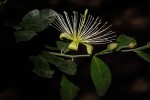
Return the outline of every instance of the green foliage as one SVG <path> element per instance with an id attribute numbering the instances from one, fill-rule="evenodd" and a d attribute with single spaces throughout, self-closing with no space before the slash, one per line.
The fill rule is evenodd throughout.
<path id="1" fill-rule="evenodd" d="M 78 45 L 75 41 L 71 42 L 75 44 L 75 46 L 69 45 L 69 43 L 67 43 L 60 41 L 56 41 L 56 43 L 57 47 L 52 47 L 46 46 L 49 50 L 58 51 L 60 50 L 61 53 L 44 51 L 43 50 L 42 55 L 36 56 L 31 56 L 31 61 L 34 63 L 35 67 L 33 70 L 36 74 L 42 77 L 47 78 L 52 78 L 54 72 L 55 71 L 50 68 L 50 64 L 56 66 L 59 70 L 65 74 L 72 75 L 76 75 L 77 65 L 73 59 L 79 57 L 90 57 L 93 50 L 94 49 L 92 45 L 84 43 L 84 44 L 87 48 L 88 55 L 68 55 L 68 46 L 74 50 L 78 49 Z M 96 57 L 101 55 L 106 54 L 112 53 L 116 51 L 127 52 L 136 52 L 136 54 L 145 60 L 145 61 L 150 62 L 150 55 L 142 51 L 140 51 L 145 49 L 150 48 L 150 44 L 149 42 L 146 46 L 138 47 L 140 48 L 135 48 L 135 47 L 137 43 L 135 39 L 132 37 L 122 34 L 117 38 L 116 43 L 112 43 L 108 44 L 107 48 L 104 50 L 95 54 L 96 55 L 92 57 L 91 63 L 91 67 L 90 71 L 91 73 L 91 77 L 97 92 L 99 96 L 103 96 L 105 94 L 109 87 L 111 83 L 111 73 L 107 65 L 100 59 Z M 17 27 L 15 27 L 17 31 L 15 32 L 16 42 L 25 41 L 30 41 L 34 36 L 39 35 L 36 33 L 43 31 L 50 25 L 53 23 L 56 17 L 56 13 L 54 10 L 50 9 L 46 9 L 40 10 L 36 9 L 31 11 L 25 15 L 20 23 Z M 61 91 L 62 100 L 73 100 L 76 96 L 78 92 L 80 89 L 66 78 L 64 75 L 61 80 Z M 63 32 L 61 36 L 60 34 L 60 38 L 64 36 Z M 69 60 L 64 58 L 61 57 L 65 57 L 70 59 Z M 85 16 L 86 14 L 88 12 L 85 12 Z M 134 48 L 135 49 L 132 49 L 130 48 Z M 2 2 L 1 0 L 0 3 Z"/>
<path id="2" fill-rule="evenodd" d="M 129 44 L 133 42 L 134 43 L 136 43 L 136 40 L 132 37 L 126 36 L 128 35 L 120 34 L 122 35 L 118 36 L 117 40 L 116 40 L 118 44 L 118 47 L 121 48 L 125 48 L 129 47 Z"/>
<path id="3" fill-rule="evenodd" d="M 76 96 L 80 89 L 80 88 L 75 85 L 68 80 L 64 75 L 61 80 L 61 88 L 60 92 L 61 94 L 62 100 L 73 100 Z"/>
<path id="4" fill-rule="evenodd" d="M 33 37 L 37 35 L 34 31 L 24 30 L 20 31 L 16 31 L 15 33 L 16 41 L 17 43 L 21 41 L 30 41 Z"/>
<path id="5" fill-rule="evenodd" d="M 64 42 L 60 41 L 56 41 L 57 46 L 61 52 L 66 52 L 68 49 L 69 43 Z"/>
<path id="6" fill-rule="evenodd" d="M 52 78 L 53 73 L 54 75 L 54 70 L 51 70 L 49 64 L 43 57 L 39 55 L 40 56 L 32 56 L 30 57 L 32 62 L 34 63 L 35 67 L 33 70 L 33 72 L 34 72 L 38 75 L 45 78 Z"/>
<path id="7" fill-rule="evenodd" d="M 58 69 L 64 73 L 71 75 L 75 75 L 76 73 L 77 68 L 77 64 L 73 61 L 69 60 L 66 60 L 64 59 L 51 54 L 49 52 L 45 51 L 43 53 L 43 57 L 50 63 L 56 66 Z"/>
<path id="8" fill-rule="evenodd" d="M 55 16 L 56 12 L 54 10 L 50 9 L 46 9 L 40 10 L 37 9 L 33 10 L 28 13 L 24 16 L 22 20 L 18 26 L 14 27 L 17 31 L 15 32 L 16 42 L 23 41 L 28 41 L 32 39 L 35 35 L 37 35 L 36 31 L 37 32 L 40 32 L 44 30 L 55 20 Z"/>
<path id="9" fill-rule="evenodd" d="M 50 9 L 46 9 L 40 10 L 37 9 L 33 10 L 26 14 L 23 18 L 20 24 L 20 26 L 26 30 L 31 30 L 35 32 L 40 32 L 47 28 L 50 24 L 54 21 L 56 12 L 54 10 Z"/>
<path id="10" fill-rule="evenodd" d="M 140 57 L 144 59 L 146 61 L 150 63 L 150 55 L 142 51 L 136 51 L 136 54 Z"/>
<path id="11" fill-rule="evenodd" d="M 100 59 L 94 56 L 93 57 L 91 63 L 91 76 L 96 89 L 99 96 L 103 96 L 105 94 L 109 87 L 111 83 L 111 74 L 109 69 L 105 63 Z"/>

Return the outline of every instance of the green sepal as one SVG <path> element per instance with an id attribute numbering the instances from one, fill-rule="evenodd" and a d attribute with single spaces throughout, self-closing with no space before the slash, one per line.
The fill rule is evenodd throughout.
<path id="1" fill-rule="evenodd" d="M 61 40 L 64 38 L 71 40 L 72 40 L 71 36 L 67 33 L 61 33 L 59 37 Z"/>
<path id="2" fill-rule="evenodd" d="M 93 46 L 91 44 L 83 43 L 82 44 L 86 46 L 87 52 L 88 54 L 92 54 L 93 50 Z"/>
<path id="3" fill-rule="evenodd" d="M 69 47 L 69 49 L 77 51 L 78 50 L 79 42 L 73 41 L 69 44 L 68 49 Z"/>

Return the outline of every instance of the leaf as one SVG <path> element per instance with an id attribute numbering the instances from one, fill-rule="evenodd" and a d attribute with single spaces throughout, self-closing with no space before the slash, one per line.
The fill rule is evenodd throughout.
<path id="1" fill-rule="evenodd" d="M 31 30 L 35 32 L 40 32 L 47 28 L 50 24 L 54 21 L 56 13 L 54 10 L 50 9 L 46 9 L 40 10 L 36 9 L 31 11 L 25 15 L 20 23 L 20 26 L 24 28 L 26 30 Z"/>
<path id="2" fill-rule="evenodd" d="M 34 63 L 35 67 L 33 70 L 33 72 L 34 72 L 38 75 L 45 78 L 52 78 L 53 73 L 54 75 L 54 70 L 51 70 L 49 64 L 43 57 L 39 55 L 40 56 L 31 56 L 31 58 L 30 58 L 33 63 Z"/>
<path id="3" fill-rule="evenodd" d="M 80 88 L 75 85 L 68 80 L 65 76 L 63 76 L 61 82 L 61 88 L 60 92 L 61 94 L 62 100 L 73 100 L 76 96 L 80 89 Z"/>
<path id="4" fill-rule="evenodd" d="M 33 37 L 37 35 L 34 31 L 30 31 L 25 30 L 21 31 L 17 31 L 15 32 L 16 42 L 18 43 L 20 41 L 28 41 L 32 39 Z"/>
<path id="5" fill-rule="evenodd" d="M 150 63 L 150 55 L 142 51 L 136 51 L 136 54 L 140 57 L 144 59 L 146 61 Z"/>
<path id="6" fill-rule="evenodd" d="M 117 39 L 116 41 L 118 42 L 118 47 L 127 46 L 132 42 L 135 42 L 136 44 L 136 40 L 132 37 L 126 36 L 128 35 L 121 34 Z"/>
<path id="7" fill-rule="evenodd" d="M 56 41 L 57 47 L 58 47 L 60 51 L 64 52 L 68 50 L 69 43 L 64 42 L 60 41 Z"/>
<path id="8" fill-rule="evenodd" d="M 64 73 L 71 75 L 75 75 L 76 73 L 77 68 L 77 64 L 74 62 L 70 60 L 66 60 L 64 59 L 51 54 L 49 52 L 45 51 L 43 53 L 43 58 L 44 56 L 46 60 L 50 63 L 54 65 L 61 71 Z"/>
<path id="9" fill-rule="evenodd" d="M 94 84 L 97 92 L 99 96 L 103 96 L 105 94 L 109 87 L 111 83 L 111 73 L 109 69 L 105 63 L 100 59 L 94 56 L 93 57 L 91 63 L 91 77 Z"/>

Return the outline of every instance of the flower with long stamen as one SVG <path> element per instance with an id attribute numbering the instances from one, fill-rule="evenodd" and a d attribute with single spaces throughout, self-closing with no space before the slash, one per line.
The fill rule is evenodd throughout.
<path id="1" fill-rule="evenodd" d="M 60 40 L 61 39 L 65 38 L 73 41 L 69 44 L 68 48 L 74 50 L 78 50 L 78 47 L 79 43 L 80 43 L 86 46 L 88 54 L 92 54 L 93 48 L 91 44 L 104 44 L 112 42 L 116 36 L 111 34 L 115 33 L 112 31 L 108 31 L 108 30 L 111 26 L 112 25 L 106 26 L 107 22 L 105 24 L 101 25 L 101 21 L 98 16 L 95 20 L 93 16 L 89 15 L 87 16 L 88 9 L 86 9 L 84 14 L 84 15 L 81 14 L 79 19 L 78 17 L 78 13 L 74 11 L 73 13 L 73 17 L 72 15 L 71 18 L 69 18 L 68 13 L 64 11 L 65 17 L 65 18 L 61 15 L 57 13 L 56 16 L 56 18 L 52 26 L 61 32 L 60 36 Z M 69 20 L 71 19 L 71 21 Z"/>

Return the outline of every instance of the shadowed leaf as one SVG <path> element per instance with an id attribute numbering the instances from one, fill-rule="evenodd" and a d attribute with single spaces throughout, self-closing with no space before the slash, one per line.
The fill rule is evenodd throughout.
<path id="1" fill-rule="evenodd" d="M 140 57 L 144 59 L 146 61 L 150 63 L 150 55 L 142 51 L 136 51 L 136 54 Z"/>
<path id="2" fill-rule="evenodd" d="M 64 73 L 71 75 L 75 75 L 76 73 L 77 67 L 76 69 L 77 65 L 75 62 L 74 62 L 70 60 L 66 60 L 64 59 L 51 54 L 49 52 L 45 51 L 43 53 L 43 58 L 44 56 L 46 60 L 50 63 L 54 65 L 61 71 Z"/>
<path id="3" fill-rule="evenodd" d="M 60 51 L 64 52 L 68 50 L 69 43 L 67 43 L 60 41 L 56 41 L 57 47 L 58 47 Z"/>
<path id="4" fill-rule="evenodd" d="M 65 76 L 63 76 L 61 82 L 61 88 L 60 92 L 61 94 L 62 100 L 73 100 L 76 96 L 80 89 L 80 88 L 75 85 L 68 80 Z"/>
<path id="5" fill-rule="evenodd" d="M 33 63 L 34 63 L 35 67 L 33 70 L 33 72 L 34 72 L 38 75 L 45 78 L 52 78 L 53 73 L 54 75 L 54 70 L 51 70 L 48 62 L 41 56 L 31 56 L 31 58 L 30 58 Z"/>
<path id="6" fill-rule="evenodd" d="M 22 31 L 16 31 L 15 33 L 16 41 L 17 43 L 21 41 L 30 41 L 33 37 L 37 35 L 34 31 L 30 31 L 24 30 Z"/>

